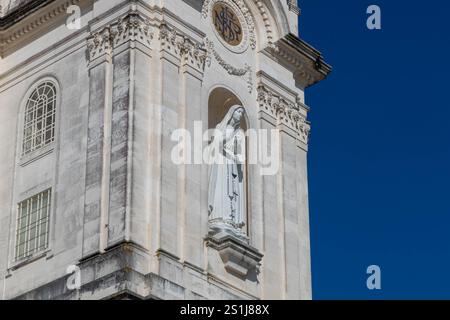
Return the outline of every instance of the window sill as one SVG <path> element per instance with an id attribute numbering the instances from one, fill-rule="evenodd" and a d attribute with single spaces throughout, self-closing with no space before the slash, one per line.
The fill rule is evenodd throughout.
<path id="1" fill-rule="evenodd" d="M 8 274 L 35 262 L 42 259 L 46 258 L 47 260 L 51 259 L 54 255 L 50 252 L 52 251 L 48 249 L 45 251 L 41 251 L 34 254 L 28 257 L 14 262 L 11 267 L 7 270 Z"/>
<path id="2" fill-rule="evenodd" d="M 43 147 L 32 152 L 21 157 L 19 164 L 22 168 L 46 156 L 50 154 L 54 151 L 55 145 L 54 141 L 51 143 Z"/>

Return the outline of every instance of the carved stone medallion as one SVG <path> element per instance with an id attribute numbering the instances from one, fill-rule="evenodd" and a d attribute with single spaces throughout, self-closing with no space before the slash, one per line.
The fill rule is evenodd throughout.
<path id="1" fill-rule="evenodd" d="M 256 43 L 254 33 L 254 25 L 251 16 L 246 17 L 237 3 L 233 0 L 205 0 L 203 12 L 206 17 L 210 16 L 212 27 L 217 37 L 224 46 L 234 53 L 241 53 L 245 51 L 250 44 L 253 50 L 256 46 Z"/>
<path id="2" fill-rule="evenodd" d="M 242 25 L 237 15 L 232 8 L 228 5 L 222 2 L 217 2 L 214 6 L 212 12 L 212 17 L 214 26 L 219 36 L 228 44 L 232 46 L 237 46 L 242 43 L 243 37 L 243 32 Z"/>

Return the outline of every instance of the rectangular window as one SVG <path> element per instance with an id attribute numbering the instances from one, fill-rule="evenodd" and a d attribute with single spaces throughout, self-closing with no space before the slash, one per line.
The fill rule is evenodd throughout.
<path id="1" fill-rule="evenodd" d="M 30 256 L 37 252 L 44 250 L 48 247 L 49 231 L 49 224 L 51 197 L 51 188 L 41 193 L 23 201 L 18 206 L 17 231 L 16 237 L 15 260 L 21 260 Z"/>

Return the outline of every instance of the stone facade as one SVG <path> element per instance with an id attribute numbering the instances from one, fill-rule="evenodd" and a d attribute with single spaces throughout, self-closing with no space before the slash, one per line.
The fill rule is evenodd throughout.
<path id="1" fill-rule="evenodd" d="M 324 79 L 331 70 L 317 51 L 298 38 L 298 16 L 300 9 L 291 0 L 220 0 L 234 11 L 242 23 L 243 39 L 239 47 L 228 46 L 219 36 L 212 23 L 212 9 L 217 0 L 97 0 L 1 1 L 0 36 L 0 287 L 3 299 L 110 299 L 114 298 L 167 299 L 311 299 L 311 287 L 307 162 L 309 129 L 304 94 L 306 88 Z M 194 131 L 194 120 L 208 124 L 211 92 L 221 87 L 231 94 L 247 109 L 249 128 L 280 130 L 280 171 L 274 176 L 260 176 L 257 166 L 250 166 L 248 174 L 248 245 L 227 237 L 211 239 L 208 235 L 208 165 L 176 165 L 170 160 L 174 144 L 170 134 L 179 127 Z M 56 135 L 53 143 L 25 158 L 20 153 L 25 104 L 32 87 L 43 79 L 49 79 L 57 85 Z M 17 203 L 47 188 L 53 189 L 48 248 L 20 261 L 15 261 Z M 71 4 L 81 7 L 81 28 L 73 30 L 66 27 L 67 9 Z M 66 269 L 72 264 L 81 269 L 81 288 L 68 290 Z"/>

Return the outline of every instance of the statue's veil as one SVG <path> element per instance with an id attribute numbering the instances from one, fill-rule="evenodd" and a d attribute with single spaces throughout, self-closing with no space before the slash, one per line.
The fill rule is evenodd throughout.
<path id="1" fill-rule="evenodd" d="M 219 132 L 224 132 L 227 126 L 231 120 L 233 115 L 237 110 L 242 109 L 244 112 L 245 114 L 245 110 L 243 106 L 237 105 L 235 105 L 230 108 L 222 121 L 216 126 L 216 130 L 221 131 Z"/>

